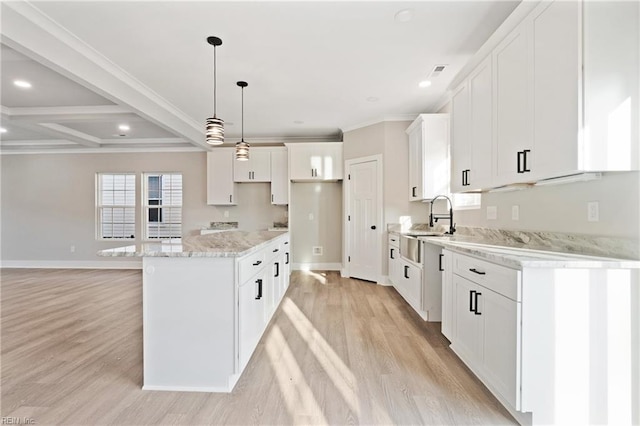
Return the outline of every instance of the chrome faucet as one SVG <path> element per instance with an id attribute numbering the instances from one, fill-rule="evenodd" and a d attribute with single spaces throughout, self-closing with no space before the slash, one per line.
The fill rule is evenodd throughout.
<path id="1" fill-rule="evenodd" d="M 440 219 L 448 219 L 450 224 L 449 231 L 445 234 L 453 235 L 456 229 L 453 220 L 453 206 L 451 201 L 448 196 L 442 195 L 438 195 L 432 199 L 430 203 L 429 226 L 432 227 L 434 226 L 434 222 L 436 222 Z M 440 198 L 444 198 L 448 201 L 449 205 L 449 215 L 439 214 L 433 214 L 433 208 L 434 202 Z"/>

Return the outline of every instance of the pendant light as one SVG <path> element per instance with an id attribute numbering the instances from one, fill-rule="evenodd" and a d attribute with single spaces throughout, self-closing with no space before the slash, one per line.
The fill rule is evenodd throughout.
<path id="1" fill-rule="evenodd" d="M 224 121 L 216 116 L 216 47 L 222 45 L 222 41 L 219 37 L 211 36 L 207 38 L 207 42 L 214 47 L 213 62 L 213 117 L 207 118 L 206 123 L 206 142 L 211 145 L 221 145 L 224 141 Z"/>
<path id="2" fill-rule="evenodd" d="M 249 160 L 249 151 L 250 145 L 244 141 L 244 105 L 243 98 L 244 88 L 248 86 L 248 83 L 244 81 L 238 81 L 237 84 L 241 88 L 242 110 L 242 125 L 241 123 L 242 130 L 242 134 L 241 141 L 236 143 L 236 160 L 241 161 L 245 161 Z"/>

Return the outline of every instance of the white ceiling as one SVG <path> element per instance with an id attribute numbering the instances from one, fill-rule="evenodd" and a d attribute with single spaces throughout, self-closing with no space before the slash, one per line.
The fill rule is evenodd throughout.
<path id="1" fill-rule="evenodd" d="M 32 149 L 76 148 L 95 150 L 128 147 L 204 147 L 204 120 L 213 113 L 213 48 L 205 41 L 208 35 L 220 36 L 224 43 L 217 49 L 218 115 L 226 121 L 227 143 L 239 140 L 241 124 L 240 91 L 235 82 L 242 79 L 250 84 L 245 90 L 245 138 L 249 143 L 272 142 L 298 139 L 319 140 L 339 140 L 343 131 L 388 118 L 411 119 L 415 114 L 433 111 L 444 101 L 448 85 L 462 67 L 519 2 L 495 1 L 397 1 L 319 2 L 91 1 L 39 1 L 31 2 L 2 2 L 1 96 L 2 114 L 2 151 L 16 150 L 27 144 Z M 428 89 L 419 88 L 417 83 L 427 78 L 435 65 L 448 65 Z M 412 10 L 412 20 L 398 23 L 393 15 L 406 8 Z M 16 77 L 31 81 L 32 89 L 17 89 L 12 82 Z M 116 125 L 126 122 L 132 129 L 121 137 Z"/>

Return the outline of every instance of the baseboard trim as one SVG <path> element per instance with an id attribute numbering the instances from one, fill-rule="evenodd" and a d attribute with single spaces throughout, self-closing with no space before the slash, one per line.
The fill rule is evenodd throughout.
<path id="1" fill-rule="evenodd" d="M 391 286 L 393 285 L 390 280 L 388 276 L 381 276 L 380 279 L 381 280 L 377 282 L 378 285 L 385 286 Z"/>
<path id="2" fill-rule="evenodd" d="M 228 388 L 222 387 L 202 387 L 180 386 L 168 386 L 160 385 L 162 386 L 152 385 L 143 385 L 141 390 L 160 391 L 169 391 L 192 392 L 199 392 L 222 393 L 229 393 L 232 391 Z"/>
<path id="3" fill-rule="evenodd" d="M 333 271 L 342 271 L 342 263 L 292 263 L 292 270 L 297 270 L 308 271 L 312 270 Z"/>
<path id="4" fill-rule="evenodd" d="M 0 262 L 0 268 L 13 268 L 46 269 L 142 269 L 142 259 L 126 261 L 76 261 L 26 260 L 4 260 Z"/>

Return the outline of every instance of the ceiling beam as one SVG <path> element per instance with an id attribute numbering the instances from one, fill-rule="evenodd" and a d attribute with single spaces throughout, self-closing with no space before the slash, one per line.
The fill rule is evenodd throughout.
<path id="1" fill-rule="evenodd" d="M 198 122 L 145 86 L 122 69 L 52 20 L 29 2 L 21 1 L 1 2 L 2 26 L 0 32 L 0 41 L 11 48 L 67 77 L 119 105 L 125 106 L 145 119 L 201 148 L 210 149 L 205 140 L 203 123 Z"/>
<path id="2" fill-rule="evenodd" d="M 60 137 L 87 147 L 98 147 L 102 144 L 100 139 L 79 131 L 54 123 L 38 123 L 41 129 L 41 133 L 46 133 L 52 136 Z"/>
<path id="3" fill-rule="evenodd" d="M 10 121 L 15 123 L 20 122 L 26 123 L 55 122 L 59 123 L 66 122 L 81 122 L 111 120 L 125 120 L 129 122 L 138 121 L 144 121 L 142 118 L 134 114 L 129 109 L 116 105 L 111 106 L 95 106 L 35 107 L 14 107 L 12 108 L 2 107 L 2 113 L 9 117 Z"/>

